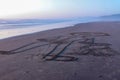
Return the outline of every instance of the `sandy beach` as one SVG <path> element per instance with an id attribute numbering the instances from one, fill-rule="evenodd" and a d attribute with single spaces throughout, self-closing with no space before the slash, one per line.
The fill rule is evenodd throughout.
<path id="1" fill-rule="evenodd" d="M 114 22 L 110 21 L 112 22 L 99 22 L 83 23 L 77 24 L 73 26 L 65 28 L 56 29 L 44 31 L 39 32 L 31 34 L 19 36 L 6 39 L 0 40 L 0 80 L 120 80 L 120 62 L 119 64 L 120 58 L 120 36 L 119 38 L 120 30 L 120 22 L 118 21 Z"/>

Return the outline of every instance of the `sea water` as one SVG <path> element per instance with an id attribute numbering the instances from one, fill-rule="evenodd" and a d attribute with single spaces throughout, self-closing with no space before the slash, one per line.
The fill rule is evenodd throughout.
<path id="1" fill-rule="evenodd" d="M 14 29 L 12 26 L 11 28 L 12 24 L 10 25 L 6 25 L 5 27 L 7 28 L 1 28 L 0 31 L 0 39 L 3 39 L 16 36 L 22 35 L 29 34 L 42 31 L 53 29 L 60 28 L 68 27 L 78 23 L 80 22 L 74 21 L 76 22 L 72 21 L 74 22 L 66 22 L 58 23 L 50 24 L 38 25 L 26 26 L 28 27 L 24 26 L 23 28 L 23 25 L 20 29 L 20 27 L 18 28 L 17 26 L 17 29 L 14 25 Z"/>
<path id="2" fill-rule="evenodd" d="M 98 19 L 92 19 L 88 18 L 90 19 L 80 19 L 76 20 L 78 19 L 71 21 L 67 22 L 66 20 L 66 22 L 62 22 L 49 24 L 39 25 L 41 24 L 36 25 L 36 23 L 34 26 L 34 23 L 30 23 L 29 25 L 24 23 L 25 24 L 20 23 L 22 24 L 0 24 L 0 39 L 3 39 L 16 36 L 22 35 L 29 34 L 42 31 L 53 29 L 60 28 L 69 27 L 79 23 L 85 23 L 89 22 L 102 21 Z"/>

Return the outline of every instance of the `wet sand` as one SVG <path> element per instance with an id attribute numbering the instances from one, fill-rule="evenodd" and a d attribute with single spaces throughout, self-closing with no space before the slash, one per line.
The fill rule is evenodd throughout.
<path id="1" fill-rule="evenodd" d="M 119 64 L 120 58 L 120 36 L 119 38 L 120 30 L 120 22 L 93 22 L 91 23 L 85 23 L 77 24 L 77 25 L 65 28 L 49 30 L 36 33 L 27 35 L 19 36 L 11 38 L 1 40 L 0 43 L 0 80 L 120 80 L 120 62 Z"/>

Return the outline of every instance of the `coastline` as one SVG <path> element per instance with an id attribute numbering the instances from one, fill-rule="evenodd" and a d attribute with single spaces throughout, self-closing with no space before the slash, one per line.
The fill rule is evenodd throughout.
<path id="1" fill-rule="evenodd" d="M 56 23 L 52 24 L 42 25 L 32 26 L 24 28 L 19 28 L 15 29 L 17 28 L 13 29 L 0 30 L 0 35 L 1 33 L 0 39 L 3 39 L 12 37 L 24 35 L 31 34 L 42 31 L 55 29 L 60 28 L 62 28 L 72 26 L 80 22 L 78 21 L 71 21 L 73 22 L 68 22 Z"/>
<path id="2" fill-rule="evenodd" d="M 15 51 L 16 48 L 16 54 L 0 54 L 0 64 L 0 80 L 49 80 L 82 80 L 114 80 L 116 75 L 119 80 L 120 77 L 118 76 L 120 72 L 120 68 L 117 66 L 120 66 L 119 62 L 120 58 L 120 40 L 119 36 L 120 30 L 120 22 L 114 22 L 96 22 L 82 23 L 74 25 L 74 26 L 57 29 L 48 30 L 30 34 L 18 36 L 6 39 L 0 40 L 0 51 Z M 81 45 L 78 45 L 79 43 L 76 42 L 69 48 L 67 50 L 63 55 L 64 56 L 73 56 L 79 59 L 76 61 L 57 61 L 53 60 L 49 61 L 44 61 L 46 60 L 42 59 L 43 55 L 44 55 L 51 51 L 52 48 L 56 45 L 52 42 L 50 48 L 46 48 L 50 46 L 48 46 L 38 47 L 42 44 L 47 43 L 39 40 L 55 40 L 55 38 L 61 39 L 68 38 L 67 42 L 68 41 L 79 39 L 75 37 L 71 38 L 70 34 L 76 34 L 77 32 L 77 35 L 82 35 L 82 37 L 87 36 L 88 40 L 91 35 L 93 35 L 92 38 L 95 38 L 95 43 L 99 43 L 98 46 L 103 47 L 107 45 L 108 51 L 110 50 L 112 52 L 107 53 L 106 50 L 102 50 L 106 52 L 102 54 L 96 53 L 98 54 L 92 54 L 92 53 L 84 55 L 83 54 L 77 55 L 74 54 L 78 52 L 71 52 L 73 51 L 77 51 L 77 48 Z M 66 40 L 64 45 L 64 41 L 62 46 L 64 46 L 66 43 L 67 45 Z M 106 56 L 107 54 L 111 54 L 111 56 Z M 59 51 L 62 47 L 61 47 L 56 51 Z M 85 43 L 80 44 L 82 45 Z M 70 40 L 69 39 L 70 36 Z"/>
<path id="3" fill-rule="evenodd" d="M 31 26 L 27 26 L 27 27 L 22 26 L 22 28 L 18 27 L 20 28 L 15 28 L 15 25 L 12 29 L 12 25 L 13 24 L 9 25 L 8 28 L 10 26 L 11 28 L 7 29 L 2 29 L 1 27 L 0 34 L 0 39 L 2 39 L 18 36 L 25 35 L 34 33 L 42 31 L 56 29 L 68 27 L 73 26 L 80 23 L 80 24 L 84 23 L 99 22 L 112 22 L 116 20 L 111 21 L 113 20 L 108 21 L 99 19 L 79 19 L 81 20 L 76 20 L 67 22 L 63 22 L 50 24 L 40 25 L 36 25 L 32 26 L 31 24 Z M 4 26 L 5 27 L 7 28 L 7 26 Z"/>

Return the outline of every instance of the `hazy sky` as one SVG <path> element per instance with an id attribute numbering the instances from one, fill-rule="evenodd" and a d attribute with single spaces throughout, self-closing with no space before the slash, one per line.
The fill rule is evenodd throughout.
<path id="1" fill-rule="evenodd" d="M 104 15 L 115 14 L 120 13 L 120 0 L 0 0 L 0 17 L 1 19 L 8 18 L 63 18 L 74 17 L 91 16 L 97 16 Z"/>

